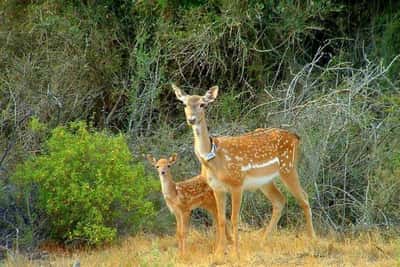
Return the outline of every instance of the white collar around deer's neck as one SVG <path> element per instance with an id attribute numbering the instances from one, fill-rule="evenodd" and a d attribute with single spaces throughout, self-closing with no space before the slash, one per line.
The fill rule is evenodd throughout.
<path id="1" fill-rule="evenodd" d="M 205 155 L 202 156 L 204 160 L 209 161 L 215 158 L 216 157 L 216 153 L 217 147 L 215 143 L 213 141 L 211 137 L 210 136 L 211 150 L 211 151 Z"/>

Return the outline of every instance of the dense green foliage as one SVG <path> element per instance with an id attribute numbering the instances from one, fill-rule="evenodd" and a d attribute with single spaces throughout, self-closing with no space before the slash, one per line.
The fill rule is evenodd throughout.
<path id="1" fill-rule="evenodd" d="M 103 132 L 90 132 L 83 122 L 73 123 L 68 127 L 58 127 L 52 130 L 51 136 L 45 144 L 45 150 L 41 155 L 33 156 L 22 164 L 18 165 L 14 174 L 13 178 L 23 196 L 31 198 L 34 192 L 37 199 L 37 207 L 45 212 L 48 219 L 48 229 L 55 240 L 83 240 L 90 244 L 97 244 L 113 240 L 116 236 L 117 231 L 126 228 L 133 229 L 154 215 L 153 204 L 146 199 L 147 194 L 156 188 L 154 180 L 147 176 L 141 163 L 131 164 L 131 155 L 123 135 L 110 136 Z M 39 123 L 35 122 L 36 128 Z"/>
<path id="2" fill-rule="evenodd" d="M 0 149 L 5 152 L 0 155 L 0 239 L 15 241 L 19 239 L 35 240 L 49 235 L 45 231 L 34 229 L 46 217 L 35 203 L 17 200 L 15 184 L 8 178 L 15 175 L 17 165 L 33 168 L 32 158 L 49 157 L 48 131 L 76 120 L 86 121 L 100 131 L 123 132 L 136 159 L 149 152 L 160 156 L 178 152 L 182 158 L 174 170 L 177 180 L 198 174 L 199 166 L 194 156 L 192 132 L 185 127 L 183 110 L 170 89 L 170 83 L 175 82 L 188 92 L 203 94 L 208 87 L 217 84 L 220 88 L 218 99 L 207 109 L 210 132 L 215 135 L 239 134 L 260 127 L 284 127 L 295 131 L 301 136 L 302 154 L 299 166 L 302 183 L 309 195 L 318 231 L 398 226 L 400 222 L 400 186 L 397 180 L 400 169 L 400 141 L 398 137 L 400 122 L 400 23 L 400 5 L 398 1 L 286 0 L 282 1 L 170 0 L 146 1 L 118 0 L 43 0 L 35 1 L 7 0 L 0 3 Z M 243 200 L 242 221 L 260 227 L 270 215 L 270 205 L 260 193 L 246 193 Z M 288 193 L 289 202 L 286 215 L 280 220 L 282 225 L 303 225 L 299 208 Z M 167 209 L 158 209 L 153 230 L 172 229 Z M 63 163 L 56 160 L 45 165 L 64 172 Z M 78 238 L 83 232 L 52 232 L 66 239 L 75 233 Z M 18 167 L 19 178 L 39 181 L 28 172 L 23 175 Z M 37 200 L 44 187 L 40 187 L 29 196 Z M 197 210 L 195 220 L 202 220 L 205 215 Z M 58 150 L 66 146 L 58 142 L 52 149 Z M 95 176 L 97 172 L 89 167 L 86 171 Z M 110 174 L 109 179 L 121 179 Z M 125 228 L 115 224 L 113 229 Z M 18 237 L 15 229 L 22 229 Z M 38 121 L 47 124 L 44 129 Z M 126 150 L 121 157 L 129 155 Z M 36 116 L 37 121 L 28 118 Z"/>

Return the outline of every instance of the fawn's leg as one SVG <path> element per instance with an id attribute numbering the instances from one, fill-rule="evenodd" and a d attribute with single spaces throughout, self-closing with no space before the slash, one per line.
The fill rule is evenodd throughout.
<path id="1" fill-rule="evenodd" d="M 218 231 L 217 220 L 218 213 L 217 215 L 217 210 L 216 206 L 212 206 L 214 207 L 208 207 L 207 209 L 210 213 L 212 215 L 213 221 L 213 227 L 214 227 L 216 232 L 215 237 L 216 237 L 215 248 L 217 244 Z M 228 226 L 231 226 L 229 225 L 228 224 L 226 228 L 225 226 L 225 231 L 226 241 L 227 239 L 229 243 L 231 243 L 233 242 L 231 234 L 231 232 Z M 226 222 L 227 224 L 229 223 L 227 222 Z"/>
<path id="2" fill-rule="evenodd" d="M 190 217 L 190 212 L 183 212 L 181 218 L 181 227 L 182 245 L 182 254 L 184 255 L 186 252 L 186 242 L 188 233 Z"/>
<path id="3" fill-rule="evenodd" d="M 175 212 L 176 224 L 176 236 L 178 243 L 178 249 L 181 254 L 182 252 L 182 244 L 181 227 L 182 229 L 181 222 L 182 222 L 181 217 L 182 217 L 180 212 Z"/>
<path id="4" fill-rule="evenodd" d="M 217 210 L 217 232 L 218 236 L 217 239 L 217 243 L 215 251 L 215 256 L 219 257 L 223 256 L 225 249 L 225 219 L 225 196 L 226 198 L 225 192 L 221 191 L 217 191 L 213 190 L 216 202 Z"/>

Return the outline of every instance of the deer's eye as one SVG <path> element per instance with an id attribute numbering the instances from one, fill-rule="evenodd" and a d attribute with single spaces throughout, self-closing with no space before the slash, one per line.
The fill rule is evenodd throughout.
<path id="1" fill-rule="evenodd" d="M 200 106 L 200 108 L 204 108 L 206 105 L 207 104 L 201 103 Z"/>
<path id="2" fill-rule="evenodd" d="M 159 167 L 157 164 L 156 168 L 158 169 Z"/>
<path id="3" fill-rule="evenodd" d="M 170 168 L 170 165 L 166 166 L 169 168 Z"/>

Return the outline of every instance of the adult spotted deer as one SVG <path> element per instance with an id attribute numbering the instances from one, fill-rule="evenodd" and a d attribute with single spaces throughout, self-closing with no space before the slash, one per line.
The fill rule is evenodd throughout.
<path id="1" fill-rule="evenodd" d="M 185 112 L 187 123 L 192 127 L 194 135 L 194 150 L 202 166 L 202 175 L 207 177 L 207 182 L 213 190 L 217 202 L 219 235 L 216 250 L 216 255 L 223 255 L 225 248 L 225 241 L 222 235 L 225 227 L 225 192 L 231 192 L 232 208 L 231 218 L 234 250 L 239 258 L 238 231 L 238 222 L 243 190 L 253 190 L 259 188 L 272 203 L 273 207 L 272 216 L 269 224 L 265 230 L 265 237 L 275 229 L 280 218 L 286 199 L 273 182 L 275 178 L 279 176 L 288 189 L 296 199 L 304 211 L 309 235 L 314 238 L 315 234 L 312 222 L 312 215 L 306 192 L 301 187 L 296 169 L 297 153 L 299 149 L 299 137 L 295 134 L 285 130 L 276 128 L 266 129 L 258 129 L 245 135 L 210 138 L 205 117 L 205 108 L 216 99 L 218 92 L 218 86 L 211 87 L 204 96 L 188 95 L 174 84 L 172 86 L 177 98 L 185 105 Z"/>
<path id="2" fill-rule="evenodd" d="M 147 155 L 147 158 L 152 165 L 157 168 L 157 169 L 161 183 L 162 192 L 167 205 L 170 211 L 175 215 L 177 228 L 176 233 L 178 241 L 178 245 L 181 255 L 184 255 L 186 250 L 186 246 L 185 242 L 188 230 L 191 211 L 196 208 L 202 208 L 208 211 L 212 215 L 215 223 L 217 216 L 217 210 L 215 198 L 212 190 L 205 181 L 205 178 L 199 175 L 187 180 L 180 182 L 174 182 L 169 168 L 177 161 L 177 154 L 173 154 L 169 159 L 163 158 L 156 160 L 152 155 Z M 232 240 L 230 233 L 227 228 L 225 233 L 228 240 Z M 217 232 L 219 229 L 217 226 L 216 228 Z M 220 236 L 218 233 L 216 237 Z"/>

